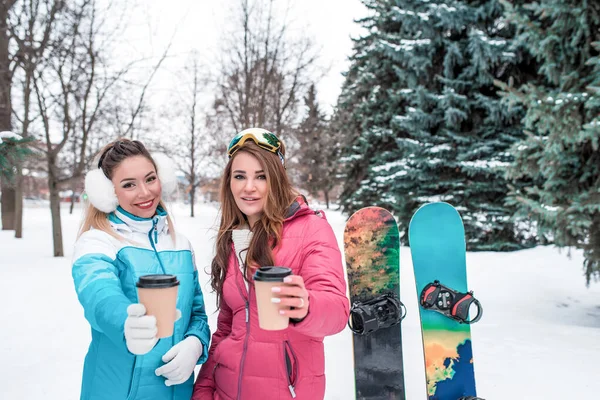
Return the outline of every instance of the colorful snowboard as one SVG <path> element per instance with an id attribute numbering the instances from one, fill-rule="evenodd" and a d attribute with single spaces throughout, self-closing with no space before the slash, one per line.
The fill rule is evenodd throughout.
<path id="1" fill-rule="evenodd" d="M 421 207 L 412 218 L 409 228 L 409 241 L 418 297 L 427 284 L 437 280 L 444 285 L 460 292 L 467 292 L 466 259 L 466 247 L 463 223 L 459 214 L 452 206 L 446 203 L 432 203 Z M 420 305 L 420 311 L 424 350 L 428 400 L 457 400 L 464 396 L 476 396 L 473 358 L 471 344 L 470 325 L 462 324 L 435 311 L 425 309 Z"/>
<path id="2" fill-rule="evenodd" d="M 399 300 L 400 295 L 399 280 L 399 254 L 400 248 L 398 227 L 392 215 L 384 209 L 377 207 L 367 207 L 355 212 L 346 223 L 344 234 L 344 246 L 351 304 L 367 302 L 383 295 L 390 295 Z M 401 323 L 395 325 L 384 327 L 367 335 L 353 334 L 356 393 L 356 400 L 394 399 L 405 400 L 404 389 L 403 365 L 401 339 Z"/>

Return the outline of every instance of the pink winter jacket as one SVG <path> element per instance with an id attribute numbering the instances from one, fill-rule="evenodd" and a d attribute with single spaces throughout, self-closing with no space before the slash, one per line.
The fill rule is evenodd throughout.
<path id="1" fill-rule="evenodd" d="M 322 213 L 318 214 L 308 208 L 300 197 L 290 209 L 289 216 L 284 222 L 281 243 L 274 252 L 275 265 L 290 267 L 294 274 L 302 276 L 309 294 L 309 312 L 305 319 L 281 331 L 266 331 L 259 328 L 254 286 L 251 281 L 248 294 L 236 257 L 232 251 L 223 288 L 222 302 L 218 318 L 217 330 L 213 335 L 208 360 L 202 367 L 195 383 L 192 400 L 271 400 L 292 399 L 294 394 L 296 400 L 315 400 L 324 398 L 325 388 L 323 337 L 343 331 L 348 320 L 349 303 L 340 252 L 332 229 Z"/>

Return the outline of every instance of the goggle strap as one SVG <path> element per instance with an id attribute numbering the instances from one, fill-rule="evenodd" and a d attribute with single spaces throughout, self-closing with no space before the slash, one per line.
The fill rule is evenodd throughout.
<path id="1" fill-rule="evenodd" d="M 252 140 L 255 144 L 261 148 L 277 155 L 278 155 L 283 165 L 285 166 L 285 159 L 283 155 L 280 150 L 280 146 L 278 147 L 273 146 L 271 143 L 265 142 L 259 139 L 252 133 L 246 133 L 240 137 L 236 142 L 234 137 L 232 141 L 233 145 L 230 144 L 227 152 L 230 159 L 238 150 L 240 149 L 247 140 Z M 277 139 L 280 143 L 279 139 Z"/>

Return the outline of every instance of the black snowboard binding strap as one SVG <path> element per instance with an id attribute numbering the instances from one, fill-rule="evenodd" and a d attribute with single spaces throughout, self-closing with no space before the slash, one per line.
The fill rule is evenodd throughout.
<path id="1" fill-rule="evenodd" d="M 348 323 L 349 328 L 356 334 L 363 335 L 368 335 L 380 329 L 389 327 L 400 323 L 406 315 L 406 309 L 404 305 L 394 294 L 387 293 L 364 302 L 354 302 L 350 311 L 350 317 Z"/>
<path id="2" fill-rule="evenodd" d="M 479 397 L 471 396 L 464 396 L 462 397 L 461 397 L 457 400 L 486 400 L 484 399 Z"/>
<path id="3" fill-rule="evenodd" d="M 458 292 L 441 284 L 437 279 L 433 282 L 426 285 L 422 291 L 420 297 L 420 303 L 423 308 L 439 312 L 448 317 L 461 323 L 470 324 L 477 322 L 481 318 L 483 310 L 479 301 L 473 297 L 473 292 L 464 293 Z M 468 321 L 469 311 L 471 304 L 475 304 L 477 308 L 477 313 L 475 317 Z M 465 400 L 469 400 L 468 396 Z"/>

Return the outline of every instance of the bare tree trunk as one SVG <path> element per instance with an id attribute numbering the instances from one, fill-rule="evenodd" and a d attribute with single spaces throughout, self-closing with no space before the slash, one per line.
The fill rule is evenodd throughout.
<path id="1" fill-rule="evenodd" d="M 2 230 L 14 230 L 15 204 L 15 190 L 13 186 L 5 179 L 1 179 L 0 183 L 2 194 L 0 198 L 0 208 L 2 223 Z"/>
<path id="2" fill-rule="evenodd" d="M 71 192 L 70 201 L 69 214 L 72 215 L 74 207 L 75 195 L 76 181 L 71 182 Z M 74 161 L 73 170 L 75 174 L 77 170 L 77 162 L 76 162 L 78 154 L 77 153 L 77 140 L 73 140 L 72 145 L 73 143 L 73 154 L 75 162 Z M 82 162 L 85 158 L 82 153 L 82 155 L 80 162 Z M 84 136 L 88 136 L 85 133 Z"/>
<path id="3" fill-rule="evenodd" d="M 62 231 L 60 213 L 60 201 L 58 179 L 56 175 L 57 156 L 66 141 L 67 135 L 63 133 L 63 141 L 59 144 L 53 147 L 50 137 L 50 131 L 48 114 L 46 100 L 40 89 L 37 78 L 34 83 L 38 104 L 44 127 L 44 131 L 46 138 L 46 146 L 45 155 L 48 173 L 48 186 L 50 198 L 50 206 L 52 225 L 53 247 L 53 253 L 55 257 L 59 257 L 64 256 L 63 247 Z M 70 127 L 67 132 L 70 133 Z"/>
<path id="4" fill-rule="evenodd" d="M 597 280 L 600 276 L 600 213 L 598 212 L 592 214 L 591 223 L 588 232 L 588 243 L 584 248 L 584 254 L 585 258 L 584 267 L 586 279 L 586 283 L 588 287 L 592 279 Z"/>
<path id="5" fill-rule="evenodd" d="M 69 214 L 73 214 L 74 207 L 75 203 L 75 194 L 76 184 L 74 181 L 71 189 L 72 195 L 71 193 L 71 198 L 69 210 Z"/>
<path id="6" fill-rule="evenodd" d="M 21 161 L 17 161 L 16 165 L 15 184 L 15 195 L 14 199 L 15 205 L 14 223 L 15 233 L 15 238 L 22 238 L 23 207 L 23 178 Z"/>
<path id="7" fill-rule="evenodd" d="M 329 203 L 329 191 L 327 190 L 323 190 L 323 192 L 326 204 L 326 208 L 328 209 L 330 208 Z"/>
<path id="8" fill-rule="evenodd" d="M 191 212 L 190 216 L 192 217 L 196 216 L 194 214 L 195 194 L 195 185 L 193 184 L 191 185 L 190 196 L 190 205 L 191 207 L 190 212 Z M 196 178 L 195 175 L 196 174 L 192 174 L 192 180 L 194 183 Z"/>
<path id="9" fill-rule="evenodd" d="M 10 67 L 9 38 L 7 22 L 9 10 L 13 7 L 15 0 L 3 0 L 0 4 L 0 130 L 5 131 L 12 131 L 12 125 L 11 121 L 12 109 L 11 96 L 12 74 Z M 13 230 L 15 218 L 15 190 L 12 184 L 7 179 L 2 179 L 0 183 L 2 194 L 0 200 L 1 204 L 0 211 L 2 215 L 2 230 Z"/>
<path id="10" fill-rule="evenodd" d="M 22 160 L 16 160 L 17 169 L 15 179 L 15 238 L 22 238 L 23 218 L 23 187 Z M 23 138 L 28 137 L 28 133 L 30 121 L 30 115 L 31 81 L 33 74 L 32 66 L 28 66 L 26 72 L 24 92 L 24 111 L 22 135 Z"/>
<path id="11" fill-rule="evenodd" d="M 190 147 L 189 156 L 189 169 L 186 169 L 186 174 L 189 178 L 190 184 L 190 216 L 195 217 L 194 209 L 195 207 L 196 189 L 198 185 L 198 179 L 199 173 L 197 169 L 201 159 L 199 152 L 199 144 L 196 138 L 197 114 L 198 100 L 200 87 L 199 66 L 196 58 L 194 58 L 191 68 L 192 68 L 192 76 L 193 80 L 192 85 L 192 97 L 189 112 L 190 121 L 189 142 L 186 144 Z"/>
<path id="12" fill-rule="evenodd" d="M 11 98 L 12 73 L 10 67 L 9 38 L 8 24 L 7 23 L 9 10 L 14 5 L 14 1 L 4 1 L 0 2 L 0 129 L 10 131 L 12 127 L 11 122 L 12 109 Z"/>
<path id="13" fill-rule="evenodd" d="M 60 257 L 64 256 L 62 230 L 60 210 L 60 203 L 59 188 L 55 178 L 51 172 L 48 173 L 48 184 L 50 196 L 50 205 L 52 224 L 53 246 L 53 251 L 54 257 Z M 52 171 L 52 167 L 49 165 L 49 171 Z"/>
<path id="14" fill-rule="evenodd" d="M 195 190 L 196 188 L 196 175 L 195 171 L 196 167 L 196 148 L 195 137 L 196 115 L 197 91 L 197 66 L 198 65 L 194 64 L 194 84 L 193 101 L 191 111 L 190 141 L 191 148 L 190 151 L 190 182 L 191 186 L 190 191 L 190 205 L 191 207 L 190 212 L 191 212 L 190 216 L 194 217 Z"/>

